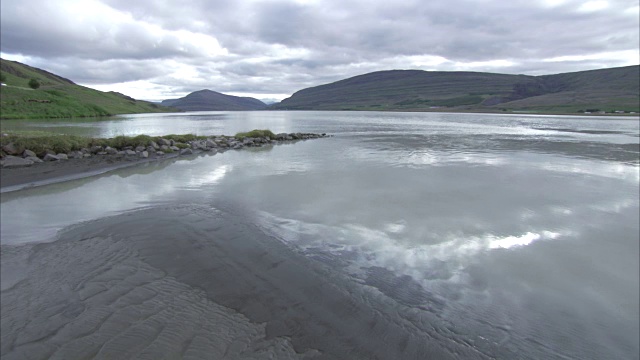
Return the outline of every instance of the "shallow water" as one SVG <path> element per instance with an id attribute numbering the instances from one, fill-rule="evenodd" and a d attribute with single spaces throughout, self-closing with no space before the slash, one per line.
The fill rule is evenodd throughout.
<path id="1" fill-rule="evenodd" d="M 165 213 L 158 214 L 157 229 L 144 213 L 150 209 L 179 207 L 181 216 L 171 216 L 177 228 L 205 233 L 199 226 L 215 216 L 197 209 L 214 209 L 233 220 L 221 223 L 227 234 L 231 225 L 258 231 L 245 238 L 259 239 L 271 255 L 276 241 L 310 267 L 330 275 L 341 295 L 327 295 L 327 301 L 342 304 L 328 309 L 303 305 L 291 318 L 302 315 L 324 321 L 353 341 L 354 357 L 432 354 L 456 358 L 552 358 L 567 359 L 638 358 L 639 318 L 639 123 L 637 118 L 415 113 L 289 112 L 204 113 L 136 115 L 92 122 L 41 121 L 28 124 L 30 129 L 98 136 L 181 133 L 226 134 L 266 127 L 275 132 L 325 132 L 334 137 L 265 148 L 226 152 L 119 170 L 102 176 L 1 195 L 2 299 L 19 299 L 25 288 L 51 291 L 34 280 L 37 259 L 44 248 L 60 251 L 74 236 L 57 234 L 63 227 L 115 215 L 99 233 L 91 223 L 74 229 L 94 229 L 103 238 L 137 233 L 130 224 L 122 229 L 128 215 L 145 221 L 145 234 L 170 241 L 180 235 L 160 230 Z M 289 316 L 274 309 L 310 299 L 301 293 L 270 300 L 243 288 L 244 296 L 257 297 L 266 308 L 261 312 L 211 291 L 199 296 L 240 313 L 251 323 L 271 324 Z M 335 356 L 346 348 L 317 341 L 322 326 L 308 328 L 291 320 L 267 349 L 283 349 Z M 324 311 L 343 311 L 351 302 L 382 316 L 377 328 L 392 329 L 398 334 L 387 354 L 362 337 L 389 336 L 387 331 L 364 332 L 357 326 L 317 317 Z M 138 245 L 143 263 L 166 274 L 174 270 L 180 284 L 206 289 L 193 274 L 206 268 L 171 270 L 171 261 L 158 254 L 146 254 L 147 245 Z M 2 333 L 20 329 L 5 316 L 31 311 L 26 308 L 10 309 L 2 302 Z M 354 314 L 353 325 L 370 321 L 370 313 Z M 72 264 L 47 264 L 64 272 L 74 271 Z M 239 333 L 259 334 L 263 330 L 246 325 Z M 170 250 L 189 253 L 187 242 Z M 3 354 L 16 352 L 17 344 L 9 352 L 3 337 Z M 308 276 L 322 288 L 323 284 L 314 273 Z M 285 273 L 265 282 L 273 286 Z M 207 238 L 186 233 L 186 239 Z M 301 283 L 292 281 L 291 289 L 299 288 Z M 120 241 L 116 251 L 127 250 Z M 423 343 L 435 344 L 426 350 Z"/>

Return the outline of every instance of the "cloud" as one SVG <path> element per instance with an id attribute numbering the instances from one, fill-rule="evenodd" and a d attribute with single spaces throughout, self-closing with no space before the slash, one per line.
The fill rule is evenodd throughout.
<path id="1" fill-rule="evenodd" d="M 83 84 L 110 87 L 149 84 L 148 100 L 171 94 L 176 97 L 204 87 L 223 92 L 263 94 L 267 97 L 281 97 L 300 89 L 372 71 L 389 69 L 464 70 L 530 74 L 534 75 L 638 64 L 639 22 L 637 0 L 516 0 L 508 2 L 496 0 L 435 0 L 427 2 L 415 0 L 383 1 L 345 0 L 307 1 L 300 0 L 188 1 L 169 0 L 149 2 L 124 0 L 3 0 L 1 4 L 1 52 L 4 57 L 23 60 Z"/>

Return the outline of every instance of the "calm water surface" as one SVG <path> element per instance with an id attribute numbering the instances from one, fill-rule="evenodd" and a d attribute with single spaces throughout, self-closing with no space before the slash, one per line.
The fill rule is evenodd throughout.
<path id="1" fill-rule="evenodd" d="M 459 346 L 474 348 L 483 356 L 500 358 L 637 359 L 639 350 L 639 118 L 413 113 L 341 112 L 209 112 L 205 113 L 132 115 L 97 121 L 44 121 L 28 123 L 3 123 L 3 129 L 28 129 L 103 137 L 144 134 L 194 133 L 199 135 L 228 134 L 264 127 L 276 132 L 314 132 L 335 135 L 330 138 L 176 160 L 116 171 L 107 175 L 1 195 L 2 246 L 54 241 L 60 228 L 140 208 L 168 204 L 200 204 L 239 214 L 301 255 L 326 264 L 348 278 L 390 300 L 409 326 L 420 326 L 418 313 L 428 313 L 432 320 L 432 331 L 455 338 Z M 3 289 L 14 281 L 7 277 Z"/>

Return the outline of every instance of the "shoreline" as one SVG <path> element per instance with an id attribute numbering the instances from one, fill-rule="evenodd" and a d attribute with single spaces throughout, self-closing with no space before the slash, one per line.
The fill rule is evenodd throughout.
<path id="1" fill-rule="evenodd" d="M 24 158 L 16 156 L 3 158 L 0 162 L 0 193 L 7 193 L 42 186 L 96 176 L 127 167 L 136 166 L 152 162 L 161 162 L 179 157 L 188 158 L 197 155 L 207 154 L 212 155 L 230 150 L 239 150 L 245 147 L 254 147 L 271 146 L 304 140 L 331 137 L 325 134 L 310 134 L 292 133 L 290 134 L 278 134 L 278 140 L 270 140 L 262 138 L 245 138 L 240 141 L 232 137 L 225 137 L 230 142 L 217 143 L 212 140 L 195 140 L 188 143 L 189 147 L 168 153 L 156 152 L 144 150 L 144 157 L 142 151 L 125 154 L 120 153 L 112 154 L 99 153 L 86 157 L 73 158 L 36 162 L 27 165 L 15 167 L 7 166 L 6 161 Z"/>

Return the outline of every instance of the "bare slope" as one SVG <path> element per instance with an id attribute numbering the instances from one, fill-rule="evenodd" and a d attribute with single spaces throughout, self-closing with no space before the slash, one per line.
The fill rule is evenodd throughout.
<path id="1" fill-rule="evenodd" d="M 260 110 L 266 108 L 266 104 L 254 98 L 248 97 L 240 97 L 228 95 L 206 89 L 191 93 L 183 98 L 167 100 L 162 101 L 161 105 L 171 106 L 186 111 L 223 111 L 246 110 Z"/>
<path id="2" fill-rule="evenodd" d="M 639 66 L 624 67 L 542 76 L 515 75 L 471 72 L 432 72 L 417 70 L 395 70 L 370 73 L 327 84 L 301 90 L 270 108 L 279 109 L 342 110 L 425 110 L 446 108 L 464 110 L 487 110 L 504 111 L 574 112 L 585 109 L 639 111 Z"/>

